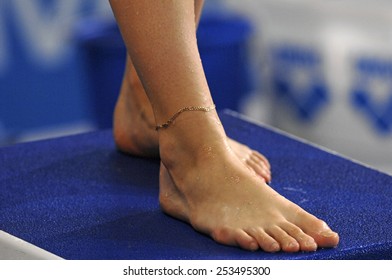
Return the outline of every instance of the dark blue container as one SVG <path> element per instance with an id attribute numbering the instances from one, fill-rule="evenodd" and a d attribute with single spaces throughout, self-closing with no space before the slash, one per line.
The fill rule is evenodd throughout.
<path id="1" fill-rule="evenodd" d="M 248 41 L 251 31 L 250 23 L 242 17 L 225 14 L 208 14 L 202 17 L 197 34 L 201 58 L 210 89 L 218 110 L 228 108 L 235 110 L 239 110 L 239 104 L 243 96 L 250 91 L 252 87 L 249 64 Z M 89 77 L 93 103 L 98 128 L 108 128 L 112 126 L 112 113 L 120 87 L 125 64 L 126 51 L 119 31 L 115 23 L 89 22 L 82 25 L 80 29 L 80 41 L 86 64 L 86 68 Z"/>
<path id="2" fill-rule="evenodd" d="M 95 121 L 98 128 L 108 128 L 112 127 L 112 117 L 113 111 L 119 92 L 125 67 L 126 53 L 126 49 L 117 25 L 113 22 L 88 21 L 82 24 L 79 30 L 79 34 L 86 72 L 89 79 L 88 83 L 90 91 Z"/>
<path id="3" fill-rule="evenodd" d="M 204 69 L 212 95 L 218 110 L 228 108 L 238 111 L 240 104 L 242 98 L 253 89 L 253 84 L 251 72 L 248 43 L 252 30 L 249 21 L 241 17 L 224 13 L 222 14 L 208 14 L 201 19 L 197 34 L 199 49 Z"/>

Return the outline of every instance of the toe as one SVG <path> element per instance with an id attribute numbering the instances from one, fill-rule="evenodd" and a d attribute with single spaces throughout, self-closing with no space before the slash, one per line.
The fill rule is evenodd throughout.
<path id="1" fill-rule="evenodd" d="M 267 252 L 276 252 L 281 250 L 280 246 L 278 242 L 268 234 L 261 228 L 259 227 L 255 227 L 257 228 L 251 228 L 247 230 L 247 233 L 251 236 L 256 240 L 257 240 L 259 247 L 263 250 Z"/>
<path id="2" fill-rule="evenodd" d="M 212 234 L 213 239 L 217 242 L 225 245 L 234 246 L 238 246 L 246 250 L 254 251 L 258 249 L 259 247 L 257 241 L 251 236 L 247 233 L 241 229 L 237 229 L 226 227 L 221 227 L 223 228 L 216 229 Z"/>
<path id="3" fill-rule="evenodd" d="M 314 239 L 318 243 L 320 247 L 335 247 L 338 245 L 339 241 L 339 234 L 329 229 L 319 232 L 315 233 L 312 234 Z"/>
<path id="4" fill-rule="evenodd" d="M 244 231 L 240 229 L 234 230 L 235 240 L 238 246 L 244 249 L 252 251 L 255 251 L 260 248 L 257 242 L 254 238 Z"/>
<path id="5" fill-rule="evenodd" d="M 300 246 L 296 239 L 292 237 L 285 231 L 280 227 L 276 226 L 275 226 L 270 229 L 266 231 L 269 235 L 273 237 L 280 245 L 281 249 L 286 252 L 296 252 L 300 250 Z"/>
<path id="6" fill-rule="evenodd" d="M 271 178 L 271 176 L 268 169 L 259 162 L 255 162 L 254 160 L 250 159 L 249 158 L 246 162 L 247 165 L 252 169 L 253 169 L 256 174 L 263 178 L 266 182 L 270 182 Z"/>
<path id="7" fill-rule="evenodd" d="M 269 171 L 271 168 L 271 166 L 267 158 L 258 152 L 254 150 L 253 150 L 251 155 L 251 159 L 252 158 L 263 163 Z"/>
<path id="8" fill-rule="evenodd" d="M 317 250 L 317 244 L 312 237 L 304 233 L 300 228 L 295 225 L 291 223 L 288 222 L 284 224 L 283 223 L 282 228 L 283 230 L 297 241 L 300 247 L 301 252 L 302 251 L 313 251 Z"/>
<path id="9" fill-rule="evenodd" d="M 336 232 L 332 231 L 329 227 L 325 222 L 306 212 L 305 211 L 301 212 L 297 218 L 297 224 L 307 235 L 311 236 L 318 245 L 318 247 L 336 247 L 339 242 L 339 236 Z"/>
<path id="10" fill-rule="evenodd" d="M 251 160 L 260 166 L 267 175 L 268 175 L 269 179 L 271 179 L 271 168 L 270 164 L 266 158 L 260 154 L 256 153 L 252 153 L 252 154 L 250 157 Z"/>

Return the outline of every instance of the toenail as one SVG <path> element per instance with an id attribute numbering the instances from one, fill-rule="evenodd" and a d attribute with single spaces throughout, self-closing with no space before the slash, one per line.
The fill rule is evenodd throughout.
<path id="1" fill-rule="evenodd" d="M 254 242 L 251 242 L 249 245 L 250 250 L 252 251 L 256 251 L 258 248 L 258 244 Z"/>
<path id="2" fill-rule="evenodd" d="M 280 247 L 278 243 L 272 243 L 270 247 L 270 250 L 274 252 L 281 250 L 280 249 Z"/>
<path id="3" fill-rule="evenodd" d="M 288 245 L 289 248 L 294 248 L 298 247 L 298 243 L 294 242 L 290 242 Z"/>
<path id="4" fill-rule="evenodd" d="M 317 244 L 313 241 L 306 241 L 305 244 L 306 247 L 311 247 L 315 248 L 316 251 L 317 248 Z"/>
<path id="5" fill-rule="evenodd" d="M 328 230 L 326 231 L 324 231 L 320 233 L 323 237 L 327 237 L 327 238 L 336 236 L 336 233 L 332 231 Z"/>

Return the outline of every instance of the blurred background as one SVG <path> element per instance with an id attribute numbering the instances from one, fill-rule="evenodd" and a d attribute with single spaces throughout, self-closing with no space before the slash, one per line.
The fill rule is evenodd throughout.
<path id="1" fill-rule="evenodd" d="M 198 43 L 208 81 L 218 109 L 230 108 L 268 125 L 281 129 L 392 175 L 392 1 L 351 0 L 339 1 L 291 0 L 207 0 L 198 32 Z M 111 116 L 121 80 L 125 56 L 125 50 L 107 0 L 0 0 L 0 146 L 100 129 L 111 128 Z"/>

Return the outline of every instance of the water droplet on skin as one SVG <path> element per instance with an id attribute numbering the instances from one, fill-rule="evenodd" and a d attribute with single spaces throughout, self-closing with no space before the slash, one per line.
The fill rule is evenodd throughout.
<path id="1" fill-rule="evenodd" d="M 236 184 L 240 183 L 240 177 L 236 175 L 232 176 L 225 176 L 224 179 L 230 184 Z"/>
<path id="2" fill-rule="evenodd" d="M 234 216 L 236 220 L 241 220 L 242 219 L 241 210 L 239 207 L 236 207 L 236 211 L 235 216 Z"/>
<path id="3" fill-rule="evenodd" d="M 204 147 L 202 150 L 204 154 L 205 153 L 208 157 L 213 157 L 214 159 L 215 155 L 214 150 L 211 146 L 206 146 L 208 147 Z"/>
<path id="4" fill-rule="evenodd" d="M 230 179 L 233 183 L 237 183 L 236 184 L 240 182 L 240 177 L 238 176 L 231 176 Z"/>
<path id="5" fill-rule="evenodd" d="M 204 151 L 209 152 L 207 151 L 212 151 L 212 147 L 208 146 L 204 148 Z"/>
<path id="6" fill-rule="evenodd" d="M 233 152 L 233 151 L 229 144 L 227 142 L 225 145 L 225 149 L 229 152 Z"/>
<path id="7" fill-rule="evenodd" d="M 194 67 L 190 66 L 187 66 L 188 71 L 192 73 L 196 72 L 195 71 Z"/>

